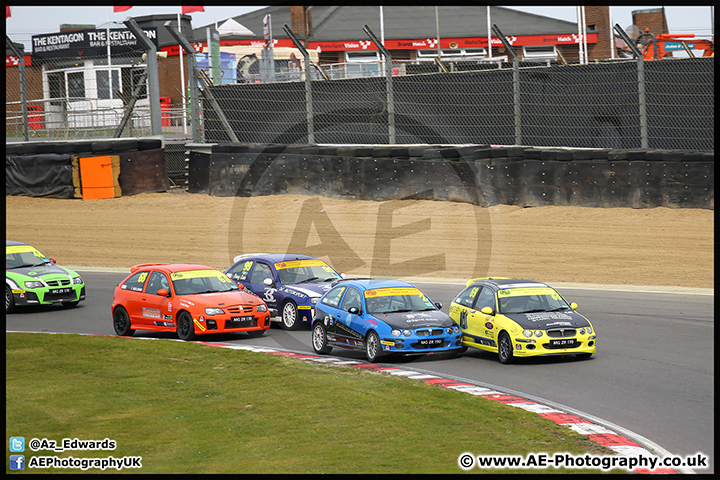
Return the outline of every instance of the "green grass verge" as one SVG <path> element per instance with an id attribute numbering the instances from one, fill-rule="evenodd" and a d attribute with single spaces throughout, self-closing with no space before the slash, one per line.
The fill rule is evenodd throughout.
<path id="1" fill-rule="evenodd" d="M 82 458 L 142 456 L 142 470 L 122 470 L 132 473 L 462 473 L 457 462 L 460 454 L 488 455 L 567 452 L 604 455 L 613 453 L 587 438 L 532 413 L 478 397 L 416 381 L 344 367 L 316 364 L 272 355 L 172 341 L 69 335 L 6 333 L 6 443 L 10 436 L 44 439 L 116 440 L 115 451 L 25 451 L 26 465 L 33 455 Z M 78 470 L 52 469 L 33 470 L 37 473 L 82 473 Z M 573 473 L 555 468 L 547 470 L 518 470 L 524 473 Z M 517 470 L 505 469 L 497 472 L 512 473 Z M 491 473 L 476 468 L 470 472 Z"/>

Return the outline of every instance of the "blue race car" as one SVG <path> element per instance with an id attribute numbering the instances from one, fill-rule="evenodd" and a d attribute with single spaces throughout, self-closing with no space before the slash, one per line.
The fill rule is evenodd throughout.
<path id="1" fill-rule="evenodd" d="M 316 307 L 312 328 L 312 345 L 316 353 L 327 354 L 335 347 L 364 351 L 369 362 L 376 362 L 381 356 L 391 354 L 408 355 L 431 354 L 463 351 L 460 327 L 446 314 L 441 311 L 442 305 L 431 301 L 420 289 L 404 281 L 368 279 L 338 280 L 332 289 L 322 296 Z"/>
<path id="2" fill-rule="evenodd" d="M 225 272 L 231 279 L 259 297 L 267 304 L 273 317 L 280 315 L 281 324 L 284 329 L 291 330 L 297 329 L 304 323 L 310 324 L 314 315 L 315 305 L 323 293 L 330 289 L 330 282 L 340 279 L 344 277 L 322 260 L 311 256 L 296 254 L 267 254 L 261 253 L 235 256 L 234 263 Z"/>

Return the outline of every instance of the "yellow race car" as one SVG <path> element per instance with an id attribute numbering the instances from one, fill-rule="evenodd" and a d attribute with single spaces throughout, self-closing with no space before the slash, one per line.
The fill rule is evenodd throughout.
<path id="1" fill-rule="evenodd" d="M 575 311 L 577 304 L 567 302 L 555 289 L 544 283 L 530 280 L 490 277 L 473 279 L 466 283 L 466 288 L 457 295 L 450 307 L 450 317 L 459 324 L 462 332 L 462 345 L 497 353 L 501 363 L 511 363 L 514 358 L 544 355 L 575 355 L 581 358 L 589 358 L 596 350 L 596 332 L 590 322 L 583 316 Z"/>

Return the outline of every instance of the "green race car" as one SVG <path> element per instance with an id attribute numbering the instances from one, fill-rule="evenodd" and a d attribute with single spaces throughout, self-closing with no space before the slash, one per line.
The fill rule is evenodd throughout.
<path id="1" fill-rule="evenodd" d="M 81 276 L 73 271 L 56 265 L 55 260 L 47 257 L 33 246 L 22 242 L 6 240 L 6 313 L 12 312 L 16 306 L 61 304 L 65 307 L 75 307 L 81 301 L 85 299 L 85 285 Z"/>

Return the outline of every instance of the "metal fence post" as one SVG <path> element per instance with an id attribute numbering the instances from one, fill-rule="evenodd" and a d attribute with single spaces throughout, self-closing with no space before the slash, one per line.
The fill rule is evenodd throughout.
<path id="1" fill-rule="evenodd" d="M 295 45 L 300 51 L 304 57 L 305 69 L 305 82 L 307 113 L 308 144 L 315 144 L 314 133 L 313 108 L 312 93 L 310 71 L 310 57 L 307 51 L 297 38 L 289 27 L 285 24 L 283 28 L 286 33 L 291 39 Z"/>
<path id="2" fill-rule="evenodd" d="M 192 118 L 191 116 L 192 136 L 193 142 L 197 143 L 201 142 L 200 120 L 199 93 L 196 74 L 196 65 L 195 50 L 186 38 L 179 31 L 170 20 L 164 24 L 166 28 L 188 55 L 188 74 L 190 86 L 191 106 Z"/>
<path id="3" fill-rule="evenodd" d="M 388 127 L 389 141 L 390 144 L 395 144 L 396 141 L 394 110 L 394 101 L 392 83 L 392 58 L 390 53 L 379 40 L 366 24 L 363 28 L 365 32 L 375 44 L 385 57 L 385 71 L 387 94 Z"/>
<path id="4" fill-rule="evenodd" d="M 26 77 L 25 72 L 24 55 L 19 52 L 7 34 L 6 35 L 6 45 L 10 47 L 14 54 L 18 57 L 19 61 L 18 67 L 19 67 L 20 86 L 21 106 L 23 129 L 23 137 L 26 142 L 29 141 L 29 129 L 27 107 Z"/>
<path id="5" fill-rule="evenodd" d="M 614 29 L 633 52 L 637 60 L 638 90 L 638 111 L 639 115 L 641 148 L 649 148 L 647 116 L 647 107 L 645 85 L 645 76 L 643 55 L 637 47 L 634 41 L 629 38 L 625 31 L 621 28 L 619 24 L 615 24 Z"/>
<path id="6" fill-rule="evenodd" d="M 145 35 L 141 28 L 132 17 L 128 17 L 123 22 L 132 32 L 145 49 L 147 58 L 148 98 L 150 108 L 151 124 L 151 130 L 153 135 L 162 135 L 161 112 L 159 94 L 159 81 L 157 55 L 157 50 L 154 44 Z"/>
<path id="7" fill-rule="evenodd" d="M 511 54 L 513 57 L 513 96 L 514 112 L 515 134 L 515 145 L 521 145 L 521 120 L 520 97 L 519 59 L 517 53 L 512 45 L 507 40 L 500 30 L 494 23 L 492 27 L 493 32 L 498 36 L 505 47 Z"/>

